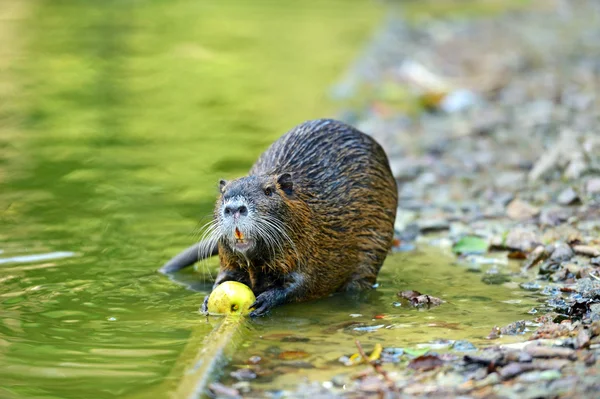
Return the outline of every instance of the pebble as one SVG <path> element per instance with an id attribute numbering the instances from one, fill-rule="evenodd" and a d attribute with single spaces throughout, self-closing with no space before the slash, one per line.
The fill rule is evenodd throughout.
<path id="1" fill-rule="evenodd" d="M 568 206 L 570 205 L 581 204 L 581 200 L 579 196 L 572 187 L 568 187 L 559 194 L 557 198 L 557 202 L 561 205 Z"/>
<path id="2" fill-rule="evenodd" d="M 540 211 L 539 208 L 533 206 L 529 203 L 525 201 L 519 199 L 515 199 L 507 205 L 506 212 L 508 217 L 514 220 L 524 221 L 532 218 L 538 215 Z"/>
<path id="3" fill-rule="evenodd" d="M 463 352 L 472 351 L 476 351 L 477 349 L 471 342 L 464 340 L 457 340 L 459 341 L 455 341 L 452 345 L 452 349 L 456 351 Z"/>
<path id="4" fill-rule="evenodd" d="M 586 192 L 588 195 L 592 195 L 592 196 L 600 194 L 600 178 L 591 178 L 593 179 L 589 179 L 586 183 Z"/>
<path id="5" fill-rule="evenodd" d="M 555 244 L 555 248 L 550 257 L 551 261 L 560 263 L 561 262 L 569 260 L 574 256 L 574 252 L 569 245 L 562 243 Z"/>

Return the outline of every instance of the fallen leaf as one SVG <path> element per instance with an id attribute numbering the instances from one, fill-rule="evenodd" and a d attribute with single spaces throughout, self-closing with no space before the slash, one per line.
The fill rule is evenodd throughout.
<path id="1" fill-rule="evenodd" d="M 433 355 L 422 355 L 410 361 L 407 367 L 413 369 L 422 371 L 426 371 L 434 369 L 443 365 L 444 361 L 437 356 Z"/>
<path id="2" fill-rule="evenodd" d="M 475 236 L 465 236 L 455 243 L 452 249 L 454 253 L 461 254 L 482 254 L 487 252 L 489 245 L 487 241 L 479 237 Z"/>
<path id="3" fill-rule="evenodd" d="M 382 345 L 379 343 L 377 343 L 374 348 L 368 359 L 368 362 L 371 362 L 379 359 L 381 355 L 382 351 Z"/>
<path id="4" fill-rule="evenodd" d="M 424 349 L 404 349 L 404 353 L 410 356 L 415 357 L 419 357 L 423 355 L 429 351 L 428 347 Z"/>

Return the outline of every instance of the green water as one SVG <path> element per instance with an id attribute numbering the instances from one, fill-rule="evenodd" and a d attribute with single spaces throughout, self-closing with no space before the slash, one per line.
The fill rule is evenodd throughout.
<path id="1" fill-rule="evenodd" d="M 326 98 L 327 89 L 356 55 L 384 14 L 377 2 L 340 0 L 289 2 L 264 1 L 126 0 L 0 1 L 0 319 L 0 398 L 100 398 L 142 396 L 164 397 L 178 379 L 176 365 L 191 337 L 205 336 L 213 328 L 196 313 L 211 280 L 206 273 L 185 273 L 177 283 L 154 272 L 163 262 L 196 239 L 198 222 L 211 213 L 218 179 L 243 175 L 261 151 L 287 129 L 306 119 L 334 115 L 335 107 Z M 282 307 L 266 318 L 249 325 L 248 343 L 234 358 L 237 363 L 272 346 L 275 334 L 300 334 L 311 341 L 275 344 L 283 350 L 304 350 L 323 373 L 310 375 L 316 379 L 337 372 L 336 357 L 353 352 L 355 336 L 341 330 L 324 331 L 326 327 L 350 320 L 389 326 L 359 337 L 367 347 L 378 341 L 395 346 L 409 346 L 439 337 L 481 340 L 494 324 L 505 324 L 523 316 L 533 301 L 511 287 L 483 285 L 479 276 L 451 264 L 453 258 L 428 252 L 390 256 L 384 267 L 377 292 L 363 302 L 337 297 L 309 304 Z M 450 301 L 447 305 L 428 312 L 393 307 L 396 291 L 416 288 Z M 16 263 L 14 257 L 72 251 L 70 257 Z M 298 375 L 282 374 L 271 381 L 275 387 L 292 386 Z M 502 302 L 517 296 L 525 301 L 516 305 Z M 387 320 L 371 320 L 374 314 L 387 314 Z"/>

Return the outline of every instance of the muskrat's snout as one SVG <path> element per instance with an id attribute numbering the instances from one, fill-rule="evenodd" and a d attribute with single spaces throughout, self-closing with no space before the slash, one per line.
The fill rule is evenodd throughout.
<path id="1" fill-rule="evenodd" d="M 243 197 L 238 196 L 225 200 L 221 208 L 221 217 L 222 233 L 229 242 L 232 248 L 241 252 L 245 252 L 254 246 L 254 240 L 248 234 L 251 230 L 250 210 L 247 202 Z"/>
<path id="2" fill-rule="evenodd" d="M 227 205 L 224 209 L 224 214 L 226 217 L 231 216 L 237 221 L 241 216 L 245 216 L 248 214 L 248 210 L 247 206 L 243 205 Z"/>

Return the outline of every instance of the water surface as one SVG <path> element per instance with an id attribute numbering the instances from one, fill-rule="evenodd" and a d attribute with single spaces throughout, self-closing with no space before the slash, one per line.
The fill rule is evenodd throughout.
<path id="1" fill-rule="evenodd" d="M 168 258 L 195 240 L 198 226 L 211 213 L 218 179 L 243 175 L 264 148 L 286 130 L 305 119 L 335 115 L 324 94 L 360 49 L 383 14 L 378 5 L 367 1 L 330 0 L 301 2 L 160 0 L 32 1 L 0 2 L 0 281 L 0 398 L 100 398 L 153 395 L 161 397 L 178 377 L 173 368 L 191 336 L 207 334 L 212 327 L 197 315 L 197 309 L 210 284 L 211 267 L 181 276 L 186 285 L 157 274 L 156 269 Z M 239 351 L 236 362 L 270 347 L 269 335 L 295 333 L 311 338 L 306 343 L 276 343 L 280 347 L 307 351 L 315 365 L 330 365 L 341 354 L 353 352 L 353 331 L 323 329 L 351 319 L 375 326 L 374 314 L 386 314 L 385 327 L 361 337 L 367 346 L 376 341 L 404 347 L 439 337 L 481 339 L 493 324 L 506 324 L 530 308 L 526 303 L 507 305 L 504 301 L 513 297 L 512 288 L 480 284 L 480 277 L 451 264 L 452 258 L 436 253 L 397 254 L 387 260 L 377 292 L 360 302 L 340 296 L 309 304 L 286 306 L 249 326 L 247 346 Z M 442 297 L 452 303 L 426 313 L 394 306 L 396 291 L 411 288 Z M 274 386 L 290 386 L 297 376 L 273 379 Z"/>

